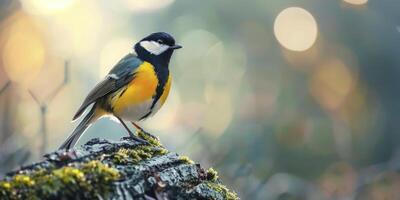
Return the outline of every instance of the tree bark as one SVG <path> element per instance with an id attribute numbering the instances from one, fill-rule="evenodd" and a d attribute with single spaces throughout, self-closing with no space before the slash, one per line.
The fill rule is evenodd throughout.
<path id="1" fill-rule="evenodd" d="M 145 144 L 128 138 L 123 138 L 119 141 L 112 141 L 96 138 L 91 140 L 82 146 L 68 151 L 61 150 L 45 155 L 45 160 L 22 168 L 20 170 L 8 173 L 4 180 L 0 181 L 0 199 L 144 199 L 149 200 L 154 199 L 158 200 L 175 199 L 213 199 L 217 200 L 230 199 L 238 199 L 235 193 L 228 190 L 220 181 L 215 171 L 211 168 L 206 170 L 186 157 L 168 151 L 154 138 L 139 132 L 139 136 L 149 142 Z"/>

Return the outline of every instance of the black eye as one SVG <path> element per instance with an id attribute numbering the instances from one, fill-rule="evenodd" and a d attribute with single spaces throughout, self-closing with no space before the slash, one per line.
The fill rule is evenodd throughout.
<path id="1" fill-rule="evenodd" d="M 164 41 L 160 39 L 156 41 L 160 44 L 164 44 Z"/>

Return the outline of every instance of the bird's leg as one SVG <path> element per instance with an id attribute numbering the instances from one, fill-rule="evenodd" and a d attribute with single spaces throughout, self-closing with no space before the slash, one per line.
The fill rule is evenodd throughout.
<path id="1" fill-rule="evenodd" d="M 142 143 L 147 143 L 145 144 L 149 143 L 147 141 L 142 139 L 138 137 L 130 131 L 126 124 L 124 122 L 121 118 L 116 116 L 116 117 L 119 121 L 122 124 L 129 134 L 130 137 L 135 140 Z"/>
<path id="2" fill-rule="evenodd" d="M 123 121 L 123 120 L 118 117 L 117 118 L 127 131 L 130 137 L 136 137 L 127 126 Z"/>
<path id="3" fill-rule="evenodd" d="M 143 133 L 148 136 L 154 139 L 159 140 L 158 137 L 151 134 L 144 130 L 142 129 L 144 128 L 142 128 L 134 122 L 131 121 L 132 125 L 136 127 L 135 128 Z"/>

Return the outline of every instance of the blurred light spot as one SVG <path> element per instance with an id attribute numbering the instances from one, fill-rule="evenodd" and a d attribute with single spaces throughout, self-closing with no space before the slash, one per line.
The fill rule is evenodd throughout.
<path id="1" fill-rule="evenodd" d="M 203 62 L 203 68 L 202 66 L 204 78 L 210 80 L 217 80 L 221 78 L 223 77 L 220 77 L 226 73 L 225 69 L 223 71 L 225 58 L 224 52 L 225 50 L 223 43 L 222 42 L 218 42 L 215 44 L 206 51 L 204 56 L 202 60 Z"/>
<path id="2" fill-rule="evenodd" d="M 102 44 L 98 40 L 113 26 L 104 19 L 99 7 L 94 1 L 83 1 L 72 8 L 56 14 L 47 20 L 48 26 L 48 36 L 51 44 L 57 44 L 53 47 L 57 53 L 69 58 L 73 57 L 84 58 L 87 60 L 92 57 L 94 57 L 92 51 L 98 52 L 99 44 Z"/>
<path id="3" fill-rule="evenodd" d="M 226 129 L 229 125 L 232 119 L 233 115 L 233 111 L 231 94 L 225 89 L 221 87 L 217 88 L 211 85 L 207 85 L 204 91 L 204 95 L 206 100 L 207 106 L 205 113 L 204 122 L 204 126 L 205 132 L 213 134 L 214 136 L 218 136 L 222 134 Z"/>
<path id="4" fill-rule="evenodd" d="M 12 81 L 25 85 L 30 83 L 38 74 L 44 63 L 46 53 L 45 49 L 45 45 L 40 31 L 31 19 L 22 13 L 17 13 L 10 17 L 9 25 L 6 29 L 4 36 L 3 35 L 4 45 L 2 51 L 2 63 L 3 63 L 5 72 Z"/>
<path id="5" fill-rule="evenodd" d="M 100 54 L 100 67 L 99 74 L 100 78 L 106 77 L 105 76 L 117 62 L 132 50 L 133 44 L 132 40 L 128 38 L 118 38 L 110 41 L 104 46 Z"/>
<path id="6" fill-rule="evenodd" d="M 213 34 L 205 30 L 200 29 L 194 30 L 188 32 L 181 38 L 179 40 L 186 50 L 176 54 L 177 60 L 183 69 L 187 72 L 187 66 L 192 64 L 201 62 L 205 52 L 206 52 L 214 45 L 219 42 L 219 39 Z M 195 70 L 202 70 L 200 69 L 192 68 Z"/>
<path id="7" fill-rule="evenodd" d="M 298 52 L 294 51 L 287 50 L 286 48 L 282 48 L 281 50 L 284 57 L 288 62 L 290 66 L 298 70 L 302 70 L 306 71 L 310 70 L 314 67 L 316 63 L 320 62 L 320 60 L 325 52 L 324 51 L 323 45 L 321 41 L 323 39 L 319 39 L 319 42 L 314 45 L 309 49 L 308 49 L 306 53 L 299 54 Z"/>
<path id="8" fill-rule="evenodd" d="M 369 1 L 367 0 L 344 0 L 342 1 L 346 2 L 350 4 L 359 5 L 365 4 Z"/>
<path id="9" fill-rule="evenodd" d="M 137 12 L 144 11 L 142 12 L 148 11 L 152 11 L 160 9 L 165 7 L 173 3 L 175 1 L 173 0 L 123 0 L 123 2 L 127 7 L 129 9 L 133 11 L 139 11 Z"/>
<path id="10" fill-rule="evenodd" d="M 211 47 L 220 41 L 215 35 L 205 30 L 197 29 L 185 33 L 183 37 L 176 39 L 184 46 L 185 50 L 177 52 L 173 59 L 170 67 L 174 72 L 175 76 L 174 77 L 181 90 L 185 92 L 185 96 L 186 100 L 195 101 L 203 98 L 203 93 L 200 91 L 203 91 L 206 80 L 204 75 L 205 71 L 202 64 L 204 63 L 205 55 Z M 211 61 L 209 65 L 212 65 Z"/>
<path id="11" fill-rule="evenodd" d="M 284 10 L 276 17 L 274 25 L 274 32 L 277 39 L 281 45 L 290 50 L 297 51 L 304 51 L 308 49 L 315 43 L 317 36 L 317 24 L 313 16 L 306 10 L 302 8 L 296 7 L 291 7 Z"/>
<path id="12" fill-rule="evenodd" d="M 53 14 L 62 11 L 68 8 L 74 4 L 76 0 L 21 0 L 22 5 L 23 9 L 32 14 L 44 14 L 42 15 Z"/>
<path id="13" fill-rule="evenodd" d="M 340 163 L 335 163 L 328 168 L 324 174 L 320 182 L 320 186 L 324 195 L 325 199 L 330 199 L 335 198 L 342 199 L 352 195 L 351 194 L 356 186 L 357 177 L 357 173 L 352 166 L 347 163 L 343 162 L 338 162 Z"/>
<path id="14" fill-rule="evenodd" d="M 159 131 L 172 132 L 176 126 L 176 119 L 181 103 L 180 94 L 178 88 L 173 86 L 175 84 L 172 84 L 171 88 L 170 93 L 165 103 L 157 113 L 152 117 L 148 119 L 143 124 L 151 130 Z"/>
<path id="15" fill-rule="evenodd" d="M 400 33 L 400 26 L 396 26 L 396 30 Z"/>
<path id="16" fill-rule="evenodd" d="M 340 106 L 352 90 L 354 86 L 355 82 L 355 78 L 351 72 L 345 64 L 338 60 L 331 60 L 321 66 L 317 67 L 312 76 L 309 87 L 312 95 L 323 107 L 329 110 L 334 110 Z"/>
<path id="17" fill-rule="evenodd" d="M 232 87 L 236 90 L 241 79 L 244 74 L 247 60 L 245 53 L 241 48 L 237 46 L 233 47 L 229 47 L 224 45 L 222 41 L 218 41 L 206 51 L 202 58 L 202 63 L 203 77 L 207 82 L 214 81 L 221 84 L 224 83 L 230 83 L 226 84 Z"/>

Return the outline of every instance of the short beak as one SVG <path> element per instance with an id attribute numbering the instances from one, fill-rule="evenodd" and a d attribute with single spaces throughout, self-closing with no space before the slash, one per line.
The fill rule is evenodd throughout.
<path id="1" fill-rule="evenodd" d="M 182 48 L 182 46 L 180 45 L 173 45 L 175 46 L 170 46 L 169 49 L 173 49 L 173 50 Z"/>

